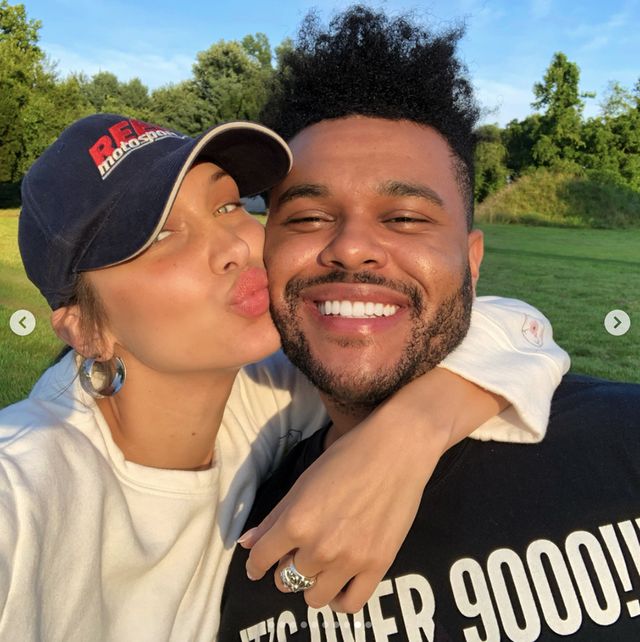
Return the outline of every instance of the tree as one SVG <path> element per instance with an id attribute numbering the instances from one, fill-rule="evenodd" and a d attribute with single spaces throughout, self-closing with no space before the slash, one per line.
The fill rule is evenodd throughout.
<path id="1" fill-rule="evenodd" d="M 474 194 L 476 201 L 481 202 L 490 194 L 497 191 L 506 185 L 509 173 L 505 163 L 506 157 L 506 149 L 502 139 L 502 133 L 498 125 L 485 125 L 478 128 L 476 132 L 475 167 L 475 185 Z"/>
<path id="2" fill-rule="evenodd" d="M 640 191 L 640 111 L 635 93 L 621 86 L 617 81 L 609 82 L 609 87 L 599 116 L 588 120 L 584 127 L 585 148 L 579 159 L 583 166 L 593 170 L 613 181 Z"/>
<path id="3" fill-rule="evenodd" d="M 627 111 L 612 117 L 603 117 L 590 119 L 585 126 L 585 136 L 586 148 L 581 157 L 581 162 L 586 168 L 594 170 L 615 182 L 621 183 L 640 192 L 640 110 L 631 107 Z"/>
<path id="4" fill-rule="evenodd" d="M 150 100 L 147 87 L 136 77 L 127 83 L 122 83 L 112 72 L 102 71 L 93 75 L 90 81 L 83 75 L 78 77 L 81 85 L 83 95 L 90 106 L 93 112 L 104 112 L 121 113 L 128 116 L 143 118 L 148 116 L 150 105 Z"/>
<path id="5" fill-rule="evenodd" d="M 37 45 L 40 22 L 28 19 L 23 5 L 10 6 L 6 0 L 0 0 L 0 182 L 18 181 L 20 160 L 24 152 L 25 142 L 25 124 L 21 116 L 35 89 L 48 80 L 44 64 L 44 54 Z"/>
<path id="6" fill-rule="evenodd" d="M 286 38 L 275 48 L 276 64 L 276 68 L 281 69 L 284 67 L 287 54 L 294 51 L 294 41 L 290 38 Z"/>
<path id="7" fill-rule="evenodd" d="M 24 175 L 30 166 L 38 157 L 47 146 L 51 144 L 62 130 L 73 121 L 91 112 L 88 108 L 77 82 L 73 77 L 63 81 L 58 81 L 53 74 L 48 79 L 47 83 L 42 82 L 37 90 L 32 93 L 29 100 L 22 110 L 19 118 L 24 128 L 23 135 L 23 149 L 16 167 L 16 180 Z"/>
<path id="8" fill-rule="evenodd" d="M 259 32 L 253 35 L 246 35 L 241 42 L 243 48 L 251 58 L 257 62 L 261 67 L 270 69 L 272 65 L 272 56 L 270 44 L 267 36 L 263 33 Z"/>
<path id="9" fill-rule="evenodd" d="M 150 105 L 150 98 L 148 88 L 143 84 L 139 78 L 135 77 L 126 83 L 120 83 L 119 89 L 120 93 L 120 99 L 122 103 L 127 109 L 127 114 L 132 111 L 138 113 L 142 112 L 148 109 Z"/>
<path id="10" fill-rule="evenodd" d="M 5 0 L 0 0 L 0 182 L 18 182 L 31 164 L 54 139 L 66 125 L 88 111 L 76 80 L 59 82 L 54 68 L 46 59 L 38 44 L 39 21 L 28 19 L 23 5 L 10 6 Z"/>
<path id="11" fill-rule="evenodd" d="M 612 118 L 627 112 L 635 105 L 633 93 L 625 88 L 617 81 L 609 81 L 604 100 L 600 102 L 601 114 L 604 118 Z"/>
<path id="12" fill-rule="evenodd" d="M 506 158 L 506 164 L 510 172 L 511 178 L 516 178 L 528 169 L 535 166 L 536 162 L 533 155 L 533 149 L 539 137 L 540 127 L 540 115 L 534 114 L 526 118 L 522 121 L 513 120 L 508 123 L 503 133 L 503 139 L 507 151 Z"/>
<path id="13" fill-rule="evenodd" d="M 551 63 L 546 72 L 542 83 L 535 83 L 533 90 L 536 99 L 531 105 L 536 109 L 545 109 L 540 118 L 540 126 L 538 139 L 532 149 L 533 158 L 540 165 L 552 165 L 562 161 L 574 161 L 583 145 L 582 136 L 582 113 L 584 106 L 583 99 L 589 94 L 580 94 L 579 89 L 580 70 L 576 64 L 568 60 L 564 53 L 559 52 L 554 54 Z"/>
<path id="14" fill-rule="evenodd" d="M 160 88 L 153 91 L 150 100 L 150 121 L 169 127 L 187 135 L 196 136 L 203 132 L 208 127 L 216 122 L 213 107 L 199 96 L 193 81 L 185 81 L 181 83 Z"/>
<path id="15" fill-rule="evenodd" d="M 255 36 L 247 37 L 243 41 L 250 50 L 237 41 L 219 41 L 205 51 L 199 53 L 193 71 L 194 90 L 197 96 L 211 107 L 212 123 L 237 119 L 255 120 L 266 99 L 270 79 L 272 74 L 270 46 L 263 33 Z M 269 62 L 267 66 L 267 53 Z"/>

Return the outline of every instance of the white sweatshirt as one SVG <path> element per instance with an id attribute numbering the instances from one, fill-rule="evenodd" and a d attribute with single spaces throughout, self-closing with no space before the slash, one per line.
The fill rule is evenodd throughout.
<path id="1" fill-rule="evenodd" d="M 125 461 L 94 401 L 79 387 L 73 353 L 45 372 L 27 399 L 0 411 L 0 640 L 22 642 L 112 642 L 213 641 L 216 637 L 222 588 L 235 540 L 240 534 L 258 485 L 293 442 L 312 433 L 327 420 L 312 386 L 279 353 L 262 363 L 242 369 L 234 386 L 216 443 L 216 456 L 211 469 L 196 472 L 155 469 Z M 567 355 L 553 343 L 550 325 L 539 312 L 524 303 L 502 299 L 480 299 L 475 303 L 471 332 L 459 348 L 440 364 L 506 397 L 515 407 L 477 430 L 477 437 L 516 441 L 537 441 L 544 435 L 551 396 L 569 364 Z"/>

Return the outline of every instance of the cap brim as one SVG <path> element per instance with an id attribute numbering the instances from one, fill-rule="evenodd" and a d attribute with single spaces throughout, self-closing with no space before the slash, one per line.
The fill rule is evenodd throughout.
<path id="1" fill-rule="evenodd" d="M 281 137 L 271 130 L 259 124 L 247 122 L 231 122 L 213 128 L 198 138 L 194 149 L 187 160 L 189 168 L 196 159 L 206 158 L 227 171 L 237 184 L 242 197 L 255 195 L 271 187 L 284 178 L 291 169 L 292 157 L 289 147 Z"/>

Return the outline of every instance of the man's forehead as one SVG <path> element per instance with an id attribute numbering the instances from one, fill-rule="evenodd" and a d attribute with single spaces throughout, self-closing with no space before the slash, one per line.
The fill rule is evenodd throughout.
<path id="1" fill-rule="evenodd" d="M 417 122 L 405 119 L 391 119 L 360 115 L 352 115 L 333 119 L 326 119 L 310 125 L 301 130 L 287 142 L 293 148 L 300 148 L 309 145 L 324 145 L 329 146 L 333 143 L 338 144 L 346 137 L 360 138 L 371 144 L 377 144 L 380 138 L 405 138 L 412 141 L 417 137 L 438 140 L 448 147 L 446 139 L 434 128 Z"/>
<path id="2" fill-rule="evenodd" d="M 321 121 L 305 128 L 289 141 L 293 154 L 293 171 L 284 181 L 289 186 L 292 180 L 298 180 L 303 172 L 309 172 L 311 176 L 330 174 L 338 164 L 343 171 L 356 170 L 372 177 L 377 172 L 382 178 L 388 170 L 401 172 L 394 178 L 402 178 L 403 173 L 416 176 L 417 171 L 430 171 L 430 166 L 437 166 L 445 170 L 452 170 L 454 156 L 449 144 L 435 129 L 406 120 L 394 120 L 357 116 L 351 116 L 345 118 Z"/>
<path id="3" fill-rule="evenodd" d="M 455 174 L 451 149 L 446 141 L 435 129 L 406 120 L 393 120 L 360 116 L 350 116 L 345 118 L 325 120 L 306 127 L 289 141 L 293 154 L 293 169 L 280 185 L 275 187 L 277 195 L 298 185 L 317 185 L 317 191 L 337 180 L 350 179 L 360 185 L 366 184 L 375 191 L 383 192 L 390 182 L 431 185 L 435 189 L 434 183 L 449 182 Z"/>

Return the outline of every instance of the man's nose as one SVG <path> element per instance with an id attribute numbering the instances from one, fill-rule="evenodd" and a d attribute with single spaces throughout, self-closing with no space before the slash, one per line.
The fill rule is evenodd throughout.
<path id="1" fill-rule="evenodd" d="M 387 250 L 381 238 L 384 230 L 378 228 L 377 222 L 367 221 L 344 221 L 337 229 L 334 236 L 321 252 L 319 258 L 321 264 L 326 267 L 354 271 L 365 269 L 374 269 L 382 267 L 387 264 Z"/>

